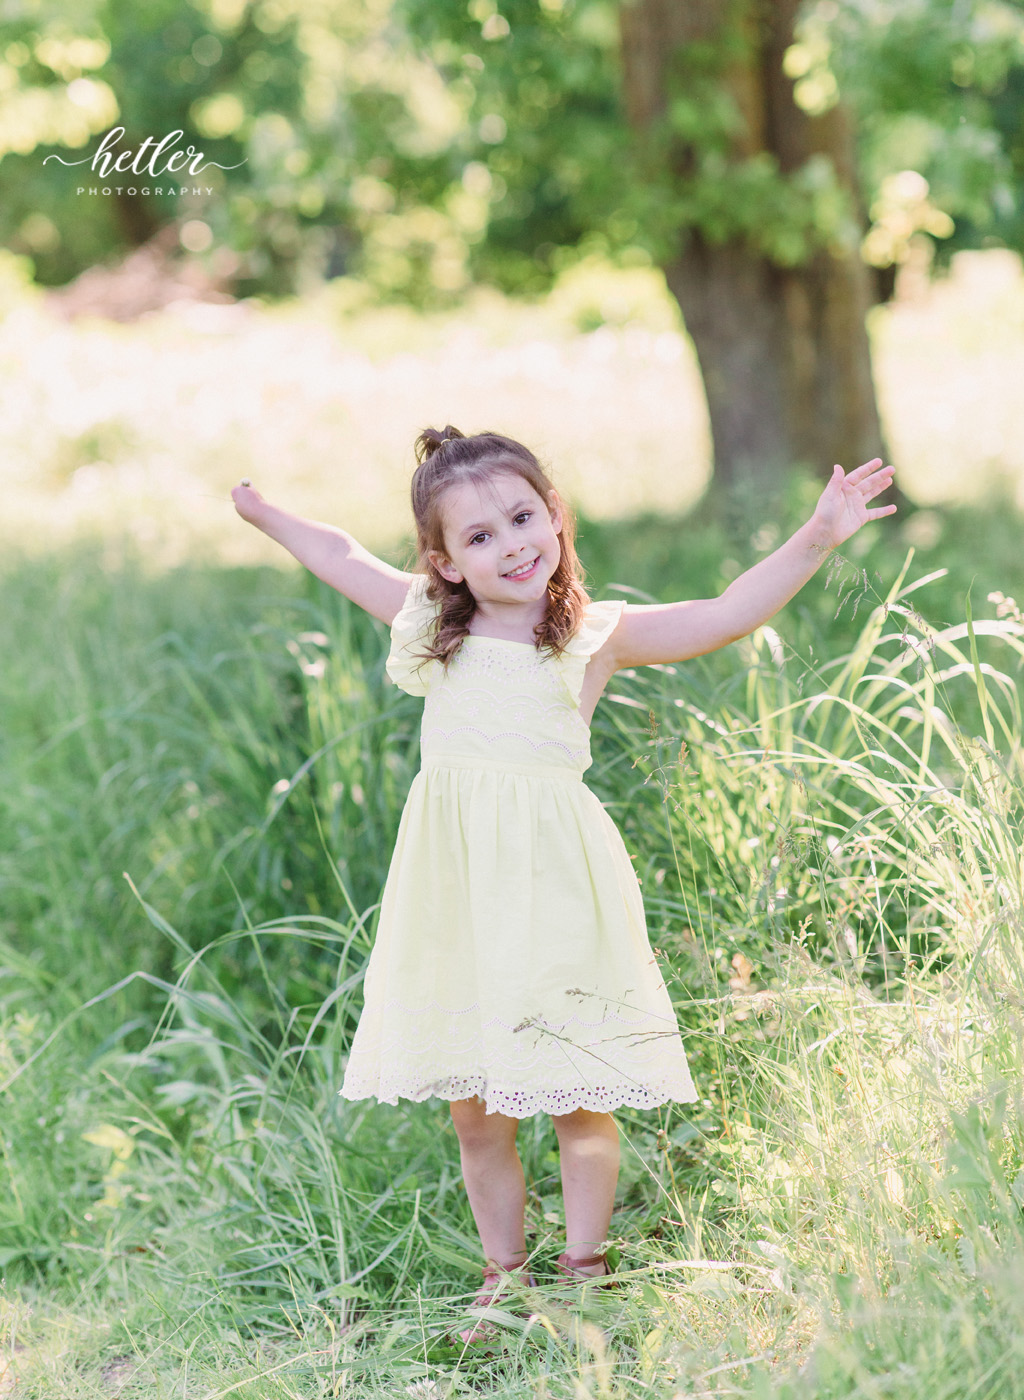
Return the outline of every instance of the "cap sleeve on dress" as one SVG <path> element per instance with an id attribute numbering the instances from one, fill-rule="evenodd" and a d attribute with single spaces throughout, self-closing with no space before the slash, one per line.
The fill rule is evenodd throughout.
<path id="1" fill-rule="evenodd" d="M 391 680 L 407 693 L 420 696 L 428 694 L 433 675 L 440 663 L 435 660 L 423 658 L 427 635 L 437 614 L 437 605 L 426 597 L 427 579 L 422 575 L 416 577 L 410 586 L 405 601 L 391 624 L 391 647 L 386 663 L 386 671 Z"/>
<path id="2" fill-rule="evenodd" d="M 619 622 L 626 604 L 623 599 L 588 603 L 581 625 L 561 655 L 562 673 L 574 700 L 579 703 L 585 672 L 590 659 L 611 636 Z"/>

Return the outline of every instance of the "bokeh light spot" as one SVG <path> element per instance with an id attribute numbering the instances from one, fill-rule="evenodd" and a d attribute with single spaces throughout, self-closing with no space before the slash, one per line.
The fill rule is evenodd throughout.
<path id="1" fill-rule="evenodd" d="M 182 227 L 179 234 L 179 238 L 183 247 L 191 252 L 202 252 L 208 249 L 213 241 L 213 234 L 209 225 L 202 220 L 189 220 Z"/>

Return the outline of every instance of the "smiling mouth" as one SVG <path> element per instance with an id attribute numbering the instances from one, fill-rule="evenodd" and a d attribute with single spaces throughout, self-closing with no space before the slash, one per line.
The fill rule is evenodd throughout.
<path id="1" fill-rule="evenodd" d="M 532 561 L 504 574 L 503 577 L 513 579 L 525 576 L 532 572 L 538 562 L 539 556 Z"/>

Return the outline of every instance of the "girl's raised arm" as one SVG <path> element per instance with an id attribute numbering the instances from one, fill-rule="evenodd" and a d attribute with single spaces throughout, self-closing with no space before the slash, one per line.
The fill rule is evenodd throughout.
<path id="1" fill-rule="evenodd" d="M 811 519 L 781 546 L 733 581 L 720 597 L 659 605 L 626 607 L 618 627 L 608 643 L 612 668 L 681 661 L 719 648 L 746 636 L 773 616 L 812 577 L 829 553 L 867 522 L 895 513 L 895 504 L 868 510 L 868 502 L 892 484 L 893 469 L 876 458 L 846 475 L 837 464 Z"/>
<path id="2" fill-rule="evenodd" d="M 401 571 L 373 555 L 342 529 L 293 515 L 271 504 L 248 484 L 239 484 L 231 492 L 238 514 L 278 542 L 309 570 L 373 616 L 390 625 L 403 603 L 414 575 Z"/>

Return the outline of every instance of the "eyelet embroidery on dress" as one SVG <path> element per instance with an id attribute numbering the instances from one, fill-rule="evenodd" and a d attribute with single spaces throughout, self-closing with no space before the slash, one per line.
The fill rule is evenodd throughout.
<path id="1" fill-rule="evenodd" d="M 367 1086 L 364 1092 L 345 1090 L 344 1097 L 353 1099 L 372 1097 L 381 1103 L 396 1105 L 400 1097 L 416 1103 L 435 1097 L 447 1101 L 459 1101 L 477 1096 L 484 1099 L 488 1113 L 495 1112 L 511 1117 L 524 1118 L 543 1112 L 552 1115 L 564 1115 L 582 1108 L 594 1112 L 609 1112 L 624 1106 L 649 1110 L 669 1102 L 693 1102 L 697 1096 L 688 1082 L 676 1082 L 664 1077 L 649 1085 L 637 1086 L 615 1083 L 567 1089 L 549 1088 L 527 1089 L 516 1085 L 514 1080 L 497 1083 L 492 1075 L 463 1073 L 444 1076 L 414 1084 L 390 1074 Z"/>
<path id="2" fill-rule="evenodd" d="M 481 675 L 498 676 L 505 682 L 514 681 L 526 674 L 538 672 L 547 680 L 546 688 L 556 694 L 561 684 L 557 673 L 558 659 L 541 650 L 517 646 L 511 651 L 498 638 L 472 637 L 467 640 L 477 645 L 461 648 L 451 663 L 449 669 L 450 674 Z M 494 647 L 487 643 L 498 643 Z"/>

